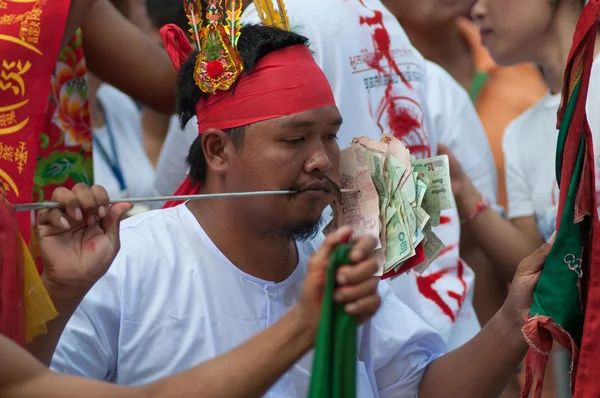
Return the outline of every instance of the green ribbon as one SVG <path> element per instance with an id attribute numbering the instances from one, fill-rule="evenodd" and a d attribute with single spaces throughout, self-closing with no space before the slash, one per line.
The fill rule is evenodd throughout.
<path id="1" fill-rule="evenodd" d="M 584 311 L 580 304 L 579 275 L 584 260 L 582 256 L 583 239 L 582 230 L 589 231 L 589 217 L 582 223 L 575 224 L 574 218 L 577 195 L 582 173 L 586 153 L 584 136 L 581 137 L 573 173 L 570 181 L 560 181 L 565 144 L 581 85 L 581 80 L 576 86 L 568 105 L 560 127 L 557 145 L 556 174 L 560 188 L 568 190 L 560 225 L 554 244 L 548 256 L 533 295 L 534 301 L 530 311 L 530 316 L 542 315 L 550 317 L 570 335 L 579 347 L 583 331 Z"/>
<path id="2" fill-rule="evenodd" d="M 333 297 L 336 286 L 336 272 L 341 266 L 350 264 L 349 255 L 353 243 L 337 245 L 330 258 L 326 273 L 326 281 L 320 323 L 315 347 L 313 368 L 310 388 L 308 398 L 356 398 L 357 324 L 355 318 L 344 311 L 343 305 L 334 302 Z"/>

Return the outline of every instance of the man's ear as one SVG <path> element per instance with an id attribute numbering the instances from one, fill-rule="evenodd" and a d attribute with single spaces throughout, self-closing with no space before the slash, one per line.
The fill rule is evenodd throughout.
<path id="1" fill-rule="evenodd" d="M 225 175 L 229 166 L 229 152 L 227 149 L 228 142 L 230 146 L 231 144 L 230 140 L 226 133 L 219 129 L 209 128 L 202 133 L 202 147 L 205 157 L 208 169 L 219 175 Z"/>

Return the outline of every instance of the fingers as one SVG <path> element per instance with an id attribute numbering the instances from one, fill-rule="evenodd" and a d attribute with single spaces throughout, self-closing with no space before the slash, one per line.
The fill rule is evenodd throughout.
<path id="1" fill-rule="evenodd" d="M 379 278 L 372 276 L 371 277 L 362 281 L 361 283 L 352 285 L 348 285 L 338 288 L 335 293 L 335 301 L 341 303 L 349 303 L 360 299 L 368 296 L 375 293 L 379 282 Z"/>
<path id="2" fill-rule="evenodd" d="M 338 270 L 336 278 L 340 285 L 334 294 L 334 301 L 345 304 L 344 309 L 347 313 L 358 317 L 359 323 L 373 315 L 380 305 L 380 299 L 377 293 L 377 288 L 380 278 L 372 276 L 377 270 L 377 265 L 374 259 L 368 259 L 354 266 L 346 266 L 342 267 Z"/>
<path id="3" fill-rule="evenodd" d="M 366 260 L 353 266 L 344 266 L 339 268 L 336 274 L 336 279 L 339 285 L 343 285 L 354 284 L 359 283 L 371 277 L 376 273 L 378 268 L 377 264 L 375 260 L 370 258 Z"/>
<path id="4" fill-rule="evenodd" d="M 118 203 L 111 206 L 110 207 L 106 216 L 102 220 L 101 224 L 103 229 L 108 236 L 114 243 L 118 245 L 119 241 L 119 224 L 123 217 L 133 206 L 131 203 Z"/>
<path id="5" fill-rule="evenodd" d="M 533 274 L 538 272 L 542 269 L 547 258 L 553 246 L 555 238 L 555 234 L 549 241 L 537 249 L 530 255 L 521 261 L 518 268 L 517 272 L 521 274 Z"/>
<path id="6" fill-rule="evenodd" d="M 328 263 L 332 252 L 337 245 L 348 242 L 352 234 L 352 230 L 349 226 L 344 226 L 328 235 L 319 249 L 314 253 L 309 261 L 309 270 L 316 268 L 322 268 Z"/>
<path id="7" fill-rule="evenodd" d="M 372 236 L 368 235 L 364 235 L 357 240 L 350 253 L 350 259 L 353 263 L 357 263 L 364 260 L 372 253 L 375 248 L 377 244 L 377 240 Z"/>
<path id="8" fill-rule="evenodd" d="M 347 313 L 351 315 L 358 316 L 360 321 L 362 321 L 366 318 L 368 318 L 374 314 L 375 314 L 381 303 L 381 299 L 378 294 L 375 293 L 356 301 L 349 304 L 345 305 L 344 310 Z"/>
<path id="9" fill-rule="evenodd" d="M 108 212 L 109 200 L 108 194 L 104 188 L 96 185 L 91 188 L 81 183 L 74 186 L 72 190 L 61 187 L 57 188 L 53 193 L 51 201 L 61 204 L 62 209 L 46 209 L 39 212 L 38 219 L 38 225 L 44 225 L 49 224 L 59 229 L 68 229 L 77 224 L 84 222 L 90 224 L 106 216 Z"/>

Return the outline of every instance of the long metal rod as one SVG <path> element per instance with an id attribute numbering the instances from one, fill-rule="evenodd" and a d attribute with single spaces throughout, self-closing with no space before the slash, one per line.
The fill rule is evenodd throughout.
<path id="1" fill-rule="evenodd" d="M 297 191 L 289 190 L 282 190 L 278 191 L 262 191 L 246 192 L 228 193 L 206 194 L 191 195 L 169 196 L 138 198 L 127 198 L 109 201 L 110 204 L 123 203 L 139 203 L 164 202 L 174 200 L 178 201 L 210 199 L 219 198 L 227 198 L 274 195 L 288 195 L 297 193 Z M 29 211 L 45 209 L 61 208 L 62 207 L 59 203 L 53 202 L 41 202 L 37 203 L 17 204 L 12 205 L 15 211 Z M 356 192 L 359 190 L 353 189 L 341 189 L 342 193 Z"/>

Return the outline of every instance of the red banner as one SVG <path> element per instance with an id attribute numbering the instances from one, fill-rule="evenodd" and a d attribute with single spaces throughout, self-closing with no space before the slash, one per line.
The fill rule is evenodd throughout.
<path id="1" fill-rule="evenodd" d="M 51 82 L 68 13 L 70 1 L 46 0 L 0 0 L 0 97 L 0 180 L 6 188 L 7 201 L 11 203 L 24 203 L 32 201 L 34 175 L 38 153 L 40 134 L 44 128 Z M 30 232 L 30 214 L 20 213 L 18 219 L 20 231 L 28 243 Z"/>

